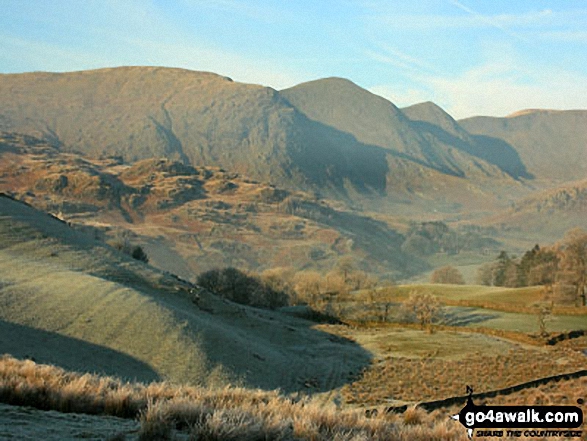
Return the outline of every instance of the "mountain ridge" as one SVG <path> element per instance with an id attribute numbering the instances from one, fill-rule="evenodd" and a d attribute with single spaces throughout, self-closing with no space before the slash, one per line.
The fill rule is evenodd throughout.
<path id="1" fill-rule="evenodd" d="M 587 111 L 555 113 L 536 111 L 504 119 L 479 117 L 457 121 L 433 102 L 422 103 L 402 109 L 346 79 L 334 77 L 307 82 L 281 91 L 259 85 L 239 83 L 216 73 L 173 68 L 132 66 L 65 73 L 41 73 L 7 74 L 0 76 L 0 130 L 41 137 L 61 150 L 99 157 L 121 156 L 129 162 L 159 156 L 194 165 L 220 167 L 286 188 L 307 191 L 349 203 L 384 209 L 392 204 L 419 201 L 426 203 L 439 201 L 447 206 L 502 204 L 509 194 L 528 193 L 527 182 L 537 179 L 536 185 L 547 186 L 569 168 L 573 180 L 587 169 L 587 161 L 575 161 L 573 157 L 585 152 L 580 143 L 587 135 L 572 122 L 552 123 L 551 119 L 574 117 L 579 124 Z M 552 151 L 560 137 L 552 134 L 567 130 L 568 151 L 552 155 Z M 518 121 L 537 118 L 549 121 L 518 126 Z"/>
<path id="2" fill-rule="evenodd" d="M 495 117 L 476 117 L 459 120 L 459 124 L 472 135 L 498 139 L 515 150 L 528 171 L 539 179 L 547 181 L 553 181 L 557 185 L 565 181 L 581 180 L 587 173 L 587 110 L 566 110 L 562 111 L 542 110 L 531 110 L 513 114 L 505 118 Z"/>
<path id="3" fill-rule="evenodd" d="M 392 103 L 361 88 L 350 81 L 336 78 L 307 83 L 282 92 L 262 86 L 239 83 L 214 73 L 150 67 L 125 67 L 68 73 L 13 74 L 0 77 L 0 130 L 23 133 L 44 138 L 62 149 L 97 156 L 122 155 L 128 161 L 162 156 L 197 165 L 219 166 L 286 187 L 318 191 L 337 198 L 354 198 L 390 196 L 414 198 L 412 177 L 423 173 L 445 181 L 449 177 L 481 176 L 504 179 L 503 173 L 492 164 L 481 162 L 464 151 L 456 151 L 431 135 L 427 138 L 416 131 L 408 118 Z M 345 121 L 358 121 L 352 130 L 323 118 L 325 107 L 317 109 L 314 116 L 309 106 L 300 104 L 300 95 L 307 94 L 307 87 L 317 87 L 325 97 L 338 96 L 339 116 Z M 358 111 L 344 101 L 348 95 L 363 106 Z M 361 125 L 372 125 L 374 135 L 369 135 L 371 129 L 360 131 Z M 332 108 L 330 100 L 322 105 Z"/>

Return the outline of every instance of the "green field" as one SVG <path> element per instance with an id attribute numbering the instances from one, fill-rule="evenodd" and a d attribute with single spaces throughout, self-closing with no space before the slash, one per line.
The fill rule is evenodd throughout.
<path id="1" fill-rule="evenodd" d="M 431 294 L 439 298 L 443 306 L 443 316 L 439 323 L 448 325 L 475 328 L 483 328 L 530 333 L 539 332 L 538 316 L 539 306 L 544 304 L 542 287 L 509 288 L 472 285 L 416 284 L 418 285 L 401 285 L 378 290 L 372 297 L 375 303 L 370 305 L 368 292 L 361 292 L 352 296 L 345 304 L 350 319 L 360 316 L 360 311 L 372 318 L 377 317 L 377 313 L 368 314 L 368 310 L 381 311 L 386 302 L 390 304 L 389 321 L 399 321 L 398 312 L 402 302 L 409 298 L 411 293 Z M 558 332 L 582 329 L 587 329 L 587 310 L 566 307 L 552 315 L 547 324 L 547 332 Z"/>
<path id="2" fill-rule="evenodd" d="M 434 284 L 416 284 L 412 285 L 399 285 L 390 289 L 389 291 L 382 291 L 382 295 L 401 298 L 407 298 L 411 292 L 428 293 L 448 301 L 459 301 L 486 302 L 499 304 L 514 305 L 525 307 L 542 302 L 543 298 L 543 287 L 510 288 L 475 285 L 456 285 Z"/>

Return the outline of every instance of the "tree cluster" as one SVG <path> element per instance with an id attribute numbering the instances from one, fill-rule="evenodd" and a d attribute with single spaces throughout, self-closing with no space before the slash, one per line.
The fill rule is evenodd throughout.
<path id="1" fill-rule="evenodd" d="M 316 271 L 306 270 L 297 272 L 291 267 L 272 268 L 264 271 L 260 274 L 246 273 L 234 268 L 215 269 L 200 274 L 196 280 L 199 285 L 223 297 L 239 303 L 262 307 L 274 308 L 291 304 L 307 304 L 315 306 L 336 296 L 345 295 L 352 291 L 363 289 L 374 289 L 379 282 L 377 278 L 357 269 L 354 260 L 349 256 L 345 256 L 340 259 L 335 267 L 324 275 Z"/>
<path id="2" fill-rule="evenodd" d="M 444 266 L 435 270 L 432 274 L 430 280 L 431 283 L 440 284 L 451 284 L 464 285 L 465 281 L 461 273 L 455 267 L 451 266 Z"/>
<path id="3" fill-rule="evenodd" d="M 478 271 L 478 283 L 491 286 L 518 287 L 542 285 L 552 292 L 556 291 L 561 300 L 573 301 L 577 305 L 586 306 L 587 278 L 587 232 L 577 229 L 568 232 L 562 242 L 549 248 L 542 248 L 537 244 L 520 258 L 510 257 L 507 252 L 502 251 L 494 262 L 483 265 Z"/>
<path id="4" fill-rule="evenodd" d="M 289 304 L 289 298 L 287 292 L 283 290 L 276 289 L 257 276 L 248 274 L 232 267 L 221 269 L 215 269 L 207 271 L 199 275 L 197 279 L 197 284 L 210 291 L 220 296 L 235 302 L 247 305 L 272 309 Z"/>

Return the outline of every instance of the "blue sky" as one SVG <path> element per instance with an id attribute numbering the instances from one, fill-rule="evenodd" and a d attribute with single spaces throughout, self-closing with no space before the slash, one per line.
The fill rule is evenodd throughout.
<path id="1" fill-rule="evenodd" d="M 126 65 L 158 65 L 217 72 L 239 81 L 261 84 L 281 89 L 306 81 L 331 76 L 345 77 L 366 88 L 389 99 L 400 107 L 424 101 L 434 101 L 457 118 L 481 114 L 501 116 L 526 108 L 587 108 L 587 1 L 472 0 L 397 1 L 391 0 L 298 0 L 294 1 L 244 0 L 0 0 L 0 72 L 67 71 Z"/>

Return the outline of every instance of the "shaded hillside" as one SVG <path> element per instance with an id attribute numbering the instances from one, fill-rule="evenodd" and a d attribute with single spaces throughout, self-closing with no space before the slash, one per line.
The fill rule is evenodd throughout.
<path id="1" fill-rule="evenodd" d="M 201 290 L 198 305 L 193 303 L 189 285 L 143 263 L 135 261 L 48 215 L 7 197 L 0 197 L 0 327 L 16 340 L 5 341 L 5 333 L 0 334 L 0 352 L 12 351 L 18 342 L 28 356 L 81 370 L 101 370 L 108 360 L 106 371 L 128 377 L 131 371 L 139 379 L 165 378 L 173 381 L 207 384 L 239 379 L 248 385 L 299 391 L 311 377 L 316 391 L 342 386 L 351 372 L 357 372 L 369 361 L 369 355 L 349 341 L 312 329 L 311 322 L 234 304 Z M 74 362 L 75 354 L 86 356 Z"/>
<path id="2" fill-rule="evenodd" d="M 465 153 L 495 166 L 515 179 L 525 178 L 529 179 L 533 177 L 526 169 L 525 165 L 514 148 L 501 140 L 487 136 L 471 135 L 462 127 L 447 113 L 435 104 L 430 102 L 418 104 L 402 109 L 403 113 L 410 119 L 419 132 L 432 141 L 436 139 Z M 478 166 L 483 168 L 483 162 L 478 162 Z"/>
<path id="3" fill-rule="evenodd" d="M 491 145 L 497 145 L 497 150 L 493 153 L 497 155 L 500 150 L 509 151 L 513 148 L 529 172 L 539 179 L 561 182 L 583 179 L 587 172 L 587 110 L 562 111 L 540 110 L 530 110 L 517 113 L 505 118 L 481 117 L 470 118 L 459 121 L 460 125 L 479 140 L 484 148 L 491 149 Z"/>
<path id="4" fill-rule="evenodd" d="M 475 160 L 463 145 L 469 142 L 463 130 L 460 138 L 441 130 L 432 130 L 424 124 L 414 124 L 410 119 L 417 121 L 416 114 L 423 109 L 418 108 L 406 115 L 390 102 L 382 97 L 375 95 L 347 80 L 339 78 L 328 78 L 301 84 L 280 93 L 299 110 L 311 119 L 353 135 L 357 140 L 366 144 L 382 147 L 390 151 L 446 174 L 463 177 L 472 177 L 480 175 L 484 177 L 503 178 L 503 174 L 495 167 L 481 159 Z"/>

